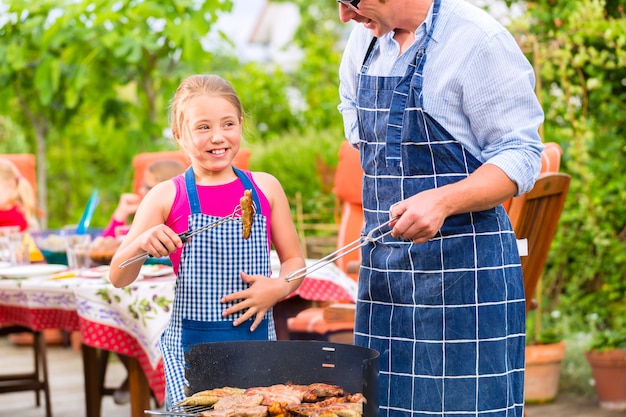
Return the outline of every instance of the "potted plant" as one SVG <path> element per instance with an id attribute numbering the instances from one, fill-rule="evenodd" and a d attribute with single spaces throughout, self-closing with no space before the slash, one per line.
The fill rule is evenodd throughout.
<path id="1" fill-rule="evenodd" d="M 585 356 L 591 368 L 594 384 L 600 407 L 613 410 L 626 410 L 626 360 L 626 330 L 624 321 L 626 321 L 626 307 L 622 301 L 618 303 L 610 303 L 601 310 L 605 313 L 602 317 L 596 313 L 589 315 L 588 320 L 592 330 L 592 338 L 586 350 Z"/>
<path id="2" fill-rule="evenodd" d="M 561 364 L 565 356 L 565 343 L 562 339 L 561 331 L 558 325 L 559 311 L 553 311 L 549 315 L 543 316 L 539 310 L 529 315 L 527 322 L 525 381 L 525 403 L 545 403 L 553 401 L 558 393 L 561 370 Z M 545 324 L 541 324 L 542 317 L 548 317 Z"/>

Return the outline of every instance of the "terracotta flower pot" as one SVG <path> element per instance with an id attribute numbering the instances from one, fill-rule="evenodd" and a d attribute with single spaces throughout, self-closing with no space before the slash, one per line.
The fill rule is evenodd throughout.
<path id="1" fill-rule="evenodd" d="M 561 363 L 565 355 L 565 343 L 562 341 L 558 343 L 541 345 L 531 345 L 526 347 L 526 358 L 525 381 L 524 385 L 525 393 L 525 403 L 545 403 L 553 401 L 556 397 L 558 393 L 560 377 Z"/>
<path id="2" fill-rule="evenodd" d="M 585 354 L 587 360 L 590 365 L 595 384 L 596 393 L 598 397 L 600 407 L 613 410 L 626 410 L 626 349 L 615 349 L 604 351 L 590 351 Z"/>

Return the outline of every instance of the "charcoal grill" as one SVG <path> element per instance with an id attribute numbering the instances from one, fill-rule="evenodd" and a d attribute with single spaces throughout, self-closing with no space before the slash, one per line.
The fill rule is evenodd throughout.
<path id="1" fill-rule="evenodd" d="M 367 401 L 364 407 L 364 417 L 378 417 L 378 387 L 379 353 L 375 350 L 357 346 L 319 341 L 239 341 L 206 343 L 194 345 L 185 354 L 186 365 L 185 376 L 189 383 L 185 393 L 187 397 L 201 391 L 228 386 L 242 388 L 265 386 L 288 383 L 307 385 L 314 383 L 327 383 L 341 386 L 348 393 L 363 393 Z M 145 411 L 149 414 L 163 414 L 181 416 L 197 416 L 209 407 L 202 409 L 178 406 L 164 412 Z"/>

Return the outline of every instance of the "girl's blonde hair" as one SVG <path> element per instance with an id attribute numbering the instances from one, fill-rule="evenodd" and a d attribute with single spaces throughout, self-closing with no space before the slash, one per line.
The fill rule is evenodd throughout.
<path id="1" fill-rule="evenodd" d="M 185 152 L 190 153 L 194 152 L 190 147 L 187 123 L 187 108 L 190 100 L 203 95 L 223 98 L 230 102 L 236 109 L 240 120 L 243 118 L 243 109 L 239 98 L 230 83 L 218 75 L 207 74 L 193 75 L 183 80 L 177 89 L 170 103 L 169 110 L 169 120 L 173 136 L 180 141 L 181 146 Z"/>
<path id="2" fill-rule="evenodd" d="M 16 191 L 14 195 L 9 197 L 9 201 L 19 206 L 22 210 L 27 220 L 30 229 L 34 230 L 38 228 L 37 214 L 37 208 L 35 202 L 35 197 L 33 188 L 27 179 L 23 177 L 19 170 L 14 163 L 9 160 L 4 158 L 0 158 L 0 180 L 16 180 Z"/>

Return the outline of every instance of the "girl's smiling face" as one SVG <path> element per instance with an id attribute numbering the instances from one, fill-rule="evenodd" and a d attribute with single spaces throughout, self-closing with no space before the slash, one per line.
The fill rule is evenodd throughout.
<path id="1" fill-rule="evenodd" d="M 188 101 L 186 111 L 186 132 L 183 132 L 182 145 L 190 145 L 193 150 L 191 157 L 197 160 L 205 169 L 218 171 L 230 166 L 240 147 L 242 130 L 242 123 L 243 119 L 238 109 L 228 99 L 218 96 L 200 95 Z"/>

